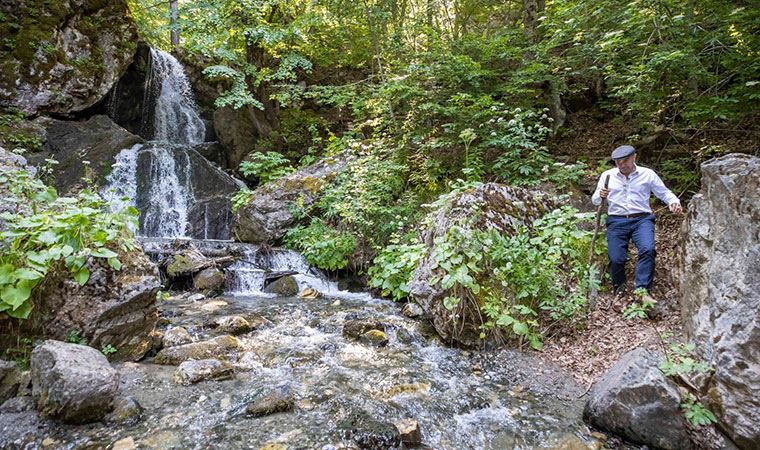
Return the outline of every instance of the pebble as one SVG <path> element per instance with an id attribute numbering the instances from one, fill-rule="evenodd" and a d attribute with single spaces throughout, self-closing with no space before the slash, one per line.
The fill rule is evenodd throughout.
<path id="1" fill-rule="evenodd" d="M 111 450 L 134 450 L 137 448 L 134 440 L 132 437 L 128 437 L 119 440 L 114 443 Z"/>

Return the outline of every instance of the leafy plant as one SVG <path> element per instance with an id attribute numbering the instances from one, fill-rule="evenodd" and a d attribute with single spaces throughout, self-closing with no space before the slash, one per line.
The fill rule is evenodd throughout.
<path id="1" fill-rule="evenodd" d="M 285 234 L 284 241 L 289 247 L 300 249 L 307 261 L 317 267 L 328 270 L 337 270 L 346 267 L 349 257 L 356 248 L 356 240 L 353 235 L 340 231 L 330 226 L 319 218 L 312 220 L 308 226 L 299 226 L 292 228 Z"/>
<path id="2" fill-rule="evenodd" d="M 691 394 L 688 394 L 681 405 L 681 407 L 687 420 L 695 427 L 706 426 L 717 422 L 715 415 L 709 410 Z"/>
<path id="3" fill-rule="evenodd" d="M 264 153 L 258 152 L 254 152 L 248 155 L 247 160 L 240 163 L 239 170 L 245 177 L 253 176 L 257 177 L 260 183 L 263 184 L 288 175 L 295 170 L 287 159 L 277 152 L 268 152 Z"/>
<path id="4" fill-rule="evenodd" d="M 654 308 L 655 302 L 653 298 L 649 296 L 646 289 L 642 288 L 637 288 L 633 293 L 635 297 L 639 298 L 639 301 L 632 301 L 623 311 L 623 317 L 627 320 L 637 318 L 642 319 L 646 319 L 650 310 Z"/>
<path id="5" fill-rule="evenodd" d="M 241 207 L 247 204 L 251 201 L 253 195 L 253 191 L 246 189 L 242 189 L 232 196 L 231 202 L 232 200 L 232 206 L 231 206 L 233 213 L 238 211 Z"/>
<path id="6" fill-rule="evenodd" d="M 116 213 L 110 212 L 107 204 L 95 191 L 84 189 L 75 197 L 58 197 L 54 189 L 48 187 L 25 171 L 18 171 L 11 175 L 0 175 L 0 182 L 9 185 L 15 203 L 16 213 L 3 213 L 2 218 L 6 223 L 6 230 L 0 233 L 0 246 L 3 250 L 0 256 L 0 311 L 14 318 L 27 318 L 32 310 L 32 291 L 49 273 L 65 268 L 81 286 L 88 282 L 90 272 L 87 263 L 90 258 L 104 258 L 110 267 L 118 271 L 122 265 L 117 250 L 130 251 L 134 248 L 132 229 L 136 227 L 137 211 L 131 207 Z"/>
<path id="7" fill-rule="evenodd" d="M 66 342 L 68 343 L 86 345 L 86 340 L 81 336 L 81 332 L 76 329 L 70 329 L 66 336 Z"/>
<path id="8" fill-rule="evenodd" d="M 118 350 L 110 344 L 107 344 L 100 349 L 101 353 L 107 357 L 117 352 Z"/>
<path id="9" fill-rule="evenodd" d="M 409 293 L 409 283 L 415 269 L 426 251 L 426 245 L 419 243 L 400 243 L 396 242 L 383 248 L 375 258 L 372 266 L 368 269 L 369 285 L 381 289 L 382 296 L 389 296 L 395 301 L 406 298 Z"/>

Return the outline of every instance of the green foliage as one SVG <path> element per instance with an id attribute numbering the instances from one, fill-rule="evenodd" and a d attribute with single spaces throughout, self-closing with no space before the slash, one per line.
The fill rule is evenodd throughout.
<path id="1" fill-rule="evenodd" d="M 649 297 L 647 290 L 643 288 L 637 288 L 634 292 L 634 296 L 638 298 L 639 300 L 631 302 L 623 311 L 623 316 L 627 321 L 635 318 L 646 319 L 650 310 L 654 308 L 656 302 L 654 300 L 650 295 Z"/>
<path id="2" fill-rule="evenodd" d="M 258 152 L 253 152 L 247 156 L 246 160 L 240 163 L 239 170 L 244 176 L 249 177 L 253 176 L 259 179 L 260 184 L 264 184 L 277 179 L 288 175 L 294 171 L 288 160 L 280 154 L 275 152 L 268 152 L 264 153 Z"/>
<path id="3" fill-rule="evenodd" d="M 229 83 L 229 89 L 217 97 L 215 101 L 215 107 L 220 108 L 227 106 L 231 106 L 236 109 L 249 105 L 262 110 L 264 109 L 263 104 L 255 98 L 249 90 L 243 73 L 228 66 L 224 65 L 216 65 L 205 68 L 203 74 L 211 81 L 225 81 Z"/>
<path id="4" fill-rule="evenodd" d="M 373 264 L 367 271 L 369 278 L 369 285 L 381 289 L 382 296 L 389 296 L 395 301 L 406 298 L 409 293 L 409 282 L 419 262 L 426 252 L 426 246 L 422 244 L 401 243 L 396 240 L 392 240 L 390 245 L 383 248 L 374 259 Z"/>
<path id="5" fill-rule="evenodd" d="M 86 340 L 81 336 L 81 332 L 76 329 L 70 329 L 66 336 L 65 342 L 75 344 L 86 345 Z"/>
<path id="6" fill-rule="evenodd" d="M 253 195 L 253 191 L 246 189 L 241 189 L 235 194 L 233 196 L 231 200 L 232 204 L 231 208 L 233 213 L 237 212 L 241 207 L 247 204 L 251 201 Z"/>
<path id="7" fill-rule="evenodd" d="M 709 372 L 709 366 L 703 362 L 699 362 L 692 356 L 695 349 L 694 344 L 670 344 L 670 350 L 667 354 L 666 361 L 661 364 L 660 368 L 666 376 L 671 376 L 701 374 Z"/>
<path id="8" fill-rule="evenodd" d="M 351 234 L 335 229 L 320 219 L 313 219 L 308 226 L 299 226 L 292 228 L 285 234 L 284 241 L 289 247 L 299 249 L 308 262 L 317 267 L 328 270 L 338 270 L 346 267 L 350 255 L 355 251 L 357 243 L 355 237 Z"/>
<path id="9" fill-rule="evenodd" d="M 695 427 L 706 426 L 717 422 L 715 415 L 710 411 L 692 395 L 688 394 L 681 406 L 681 407 L 687 420 Z"/>
<path id="10" fill-rule="evenodd" d="M 136 226 L 137 211 L 133 208 L 117 213 L 111 213 L 106 203 L 92 190 L 84 189 L 75 197 L 58 197 L 54 189 L 48 187 L 25 171 L 17 171 L 12 176 L 0 175 L 0 183 L 7 183 L 13 195 L 17 213 L 4 213 L 2 218 L 6 223 L 6 230 L 0 233 L 0 311 L 16 318 L 28 318 L 33 306 L 31 301 L 33 289 L 50 273 L 65 268 L 80 285 L 87 284 L 90 273 L 86 262 L 91 258 L 105 259 L 110 266 L 117 270 L 121 267 L 119 255 L 114 249 L 130 251 L 134 246 L 131 228 Z"/>
<path id="11" fill-rule="evenodd" d="M 118 350 L 110 344 L 104 346 L 100 349 L 101 353 L 107 357 L 108 357 L 112 354 L 116 353 Z"/>

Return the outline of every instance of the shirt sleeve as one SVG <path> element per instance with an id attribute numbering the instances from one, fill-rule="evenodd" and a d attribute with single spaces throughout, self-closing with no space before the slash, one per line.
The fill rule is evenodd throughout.
<path id="1" fill-rule="evenodd" d="M 605 177 L 606 173 L 603 173 L 600 178 L 597 184 L 596 190 L 594 192 L 592 196 L 592 203 L 597 206 L 601 204 L 602 200 L 600 196 L 600 192 L 603 187 L 604 187 L 604 183 L 603 181 Z"/>
<path id="2" fill-rule="evenodd" d="M 651 188 L 656 197 L 663 201 L 665 204 L 670 205 L 674 203 L 680 204 L 680 201 L 676 195 L 666 187 L 660 177 L 656 173 L 652 172 L 652 179 Z"/>

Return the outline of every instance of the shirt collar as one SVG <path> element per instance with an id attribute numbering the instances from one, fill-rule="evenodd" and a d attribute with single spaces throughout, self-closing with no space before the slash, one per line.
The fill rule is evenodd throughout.
<path id="1" fill-rule="evenodd" d="M 635 163 L 634 165 L 634 169 L 628 176 L 628 177 L 632 177 L 636 175 L 638 175 L 638 167 Z M 621 177 L 627 177 L 621 173 L 619 169 L 618 168 L 617 171 L 617 175 Z"/>

